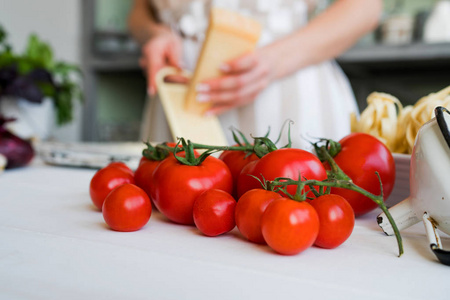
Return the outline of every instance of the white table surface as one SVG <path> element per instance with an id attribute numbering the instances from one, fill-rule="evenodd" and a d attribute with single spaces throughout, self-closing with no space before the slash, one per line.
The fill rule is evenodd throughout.
<path id="1" fill-rule="evenodd" d="M 236 228 L 229 234 L 214 238 L 202 236 L 194 227 L 176 225 L 167 221 L 160 213 L 154 212 L 148 224 L 138 232 L 126 233 L 111 231 L 104 223 L 101 212 L 97 211 L 89 198 L 88 187 L 95 170 L 48 166 L 36 160 L 31 166 L 7 171 L 0 175 L 0 299 L 286 299 L 448 299 L 450 290 L 450 267 L 439 264 L 429 249 L 422 223 L 402 232 L 405 252 L 399 259 L 395 238 L 384 235 L 376 222 L 378 210 L 357 220 L 353 235 L 337 249 L 327 250 L 313 247 L 296 256 L 280 256 L 265 246 L 256 245 L 243 240 Z M 443 243 L 449 245 L 450 239 L 445 235 Z"/>

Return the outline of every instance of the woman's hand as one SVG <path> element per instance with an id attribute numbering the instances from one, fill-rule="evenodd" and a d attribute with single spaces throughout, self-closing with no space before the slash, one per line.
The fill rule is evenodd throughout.
<path id="1" fill-rule="evenodd" d="M 274 66 L 275 66 L 274 56 L 270 48 L 260 48 L 254 52 L 230 61 L 221 66 L 221 70 L 224 75 L 220 77 L 207 80 L 202 82 L 197 85 L 197 101 L 202 102 L 209 102 L 213 105 L 205 114 L 212 115 L 219 115 L 231 109 L 249 104 L 254 101 L 258 94 L 264 90 L 275 78 Z"/>
<path id="2" fill-rule="evenodd" d="M 140 65 L 146 74 L 147 77 L 148 93 L 153 96 L 156 92 L 156 85 L 155 76 L 160 69 L 167 66 L 172 66 L 178 68 L 180 68 L 182 46 L 180 38 L 175 34 L 169 31 L 165 32 L 162 32 L 148 40 L 142 47 L 142 55 L 140 59 Z"/>

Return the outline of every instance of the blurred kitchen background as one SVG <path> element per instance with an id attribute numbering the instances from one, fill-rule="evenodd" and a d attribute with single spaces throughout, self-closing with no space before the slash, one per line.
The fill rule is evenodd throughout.
<path id="1" fill-rule="evenodd" d="M 138 141 L 140 121 L 146 91 L 145 80 L 138 64 L 139 48 L 127 34 L 126 19 L 133 0 L 0 0 L 0 23 L 8 33 L 8 40 L 15 49 L 23 49 L 30 33 L 34 33 L 50 44 L 56 57 L 61 60 L 80 65 L 84 74 L 83 83 L 84 103 L 75 102 L 74 121 L 62 126 L 56 126 L 52 133 L 52 138 L 59 141 Z M 399 98 L 405 105 L 413 103 L 423 96 L 443 88 L 450 84 L 450 1 L 414 0 L 385 0 L 383 19 L 378 29 L 373 33 L 361 39 L 355 47 L 337 59 L 350 80 L 361 109 L 366 106 L 366 98 L 370 92 L 375 91 L 390 93 Z M 322 8 L 330 1 L 323 1 Z"/>

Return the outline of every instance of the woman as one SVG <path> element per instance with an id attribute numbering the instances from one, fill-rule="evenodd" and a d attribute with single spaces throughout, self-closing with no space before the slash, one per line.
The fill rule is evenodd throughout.
<path id="1" fill-rule="evenodd" d="M 322 137 L 339 139 L 350 132 L 350 112 L 357 112 L 357 105 L 347 79 L 333 59 L 353 45 L 360 37 L 374 29 L 378 23 L 382 10 L 382 0 L 337 0 L 325 10 L 308 22 L 308 15 L 317 3 L 313 0 L 236 0 L 232 1 L 184 0 L 135 0 L 129 19 L 129 27 L 133 35 L 142 45 L 141 65 L 147 75 L 149 96 L 156 94 L 155 75 L 160 68 L 169 65 L 193 70 L 204 31 L 209 7 L 213 5 L 233 9 L 252 16 L 261 22 L 264 28 L 258 47 L 255 52 L 225 63 L 221 67 L 224 76 L 205 81 L 197 86 L 198 95 L 197 100 L 211 102 L 211 109 L 206 113 L 218 115 L 224 128 L 235 127 L 248 135 L 259 136 L 264 135 L 270 126 L 273 135 L 279 131 L 285 120 L 294 120 L 291 136 L 294 146 L 304 148 L 309 146 L 308 137 Z M 161 141 L 171 139 L 158 101 L 152 98 L 144 126 L 151 131 L 144 137 L 154 141 Z M 286 143 L 287 137 L 281 142 Z"/>

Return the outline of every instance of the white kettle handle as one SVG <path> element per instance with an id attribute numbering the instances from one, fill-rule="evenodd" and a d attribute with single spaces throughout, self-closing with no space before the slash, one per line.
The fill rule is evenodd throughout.
<path id="1" fill-rule="evenodd" d="M 427 212 L 425 212 L 422 217 L 426 232 L 430 245 L 431 250 L 432 250 L 440 262 L 446 265 L 450 265 L 450 251 L 442 250 L 442 245 L 440 237 L 436 229 L 437 229 L 434 223 L 434 220 L 429 216 Z"/>

